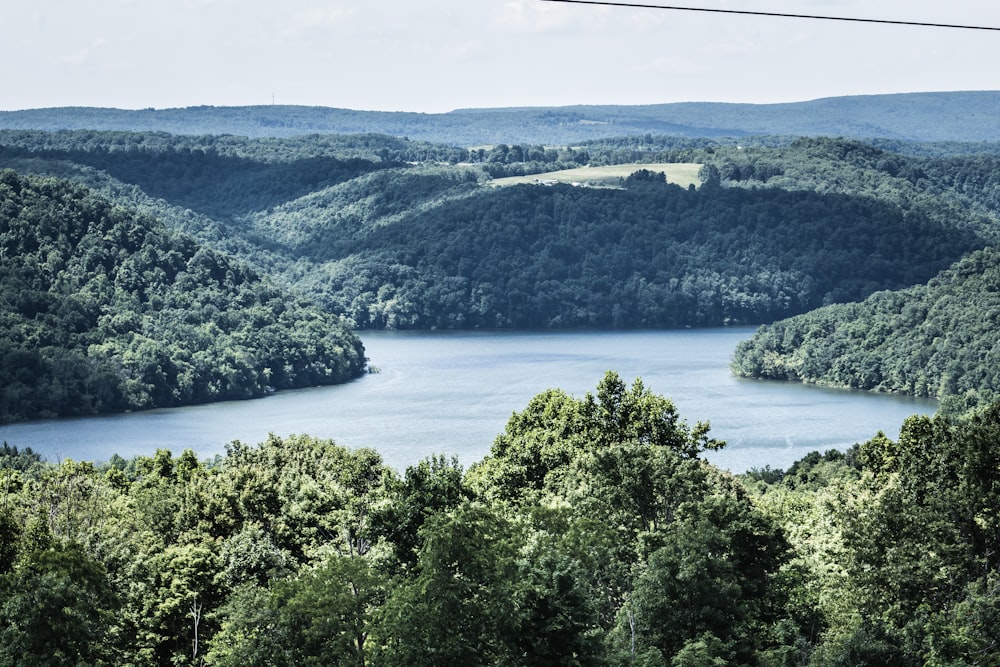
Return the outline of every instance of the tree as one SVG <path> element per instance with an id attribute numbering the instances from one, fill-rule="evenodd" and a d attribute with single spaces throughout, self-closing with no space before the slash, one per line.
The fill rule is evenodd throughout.
<path id="1" fill-rule="evenodd" d="M 373 534 L 384 536 L 393 547 L 397 559 L 408 568 L 415 565 L 422 544 L 421 529 L 425 522 L 434 514 L 455 508 L 472 495 L 464 483 L 462 469 L 456 457 L 448 460 L 443 456 L 434 456 L 421 461 L 416 465 L 407 467 L 403 480 L 391 494 L 391 499 L 381 503 L 373 510 L 372 525 Z"/>
<path id="2" fill-rule="evenodd" d="M 213 639 L 207 662 L 213 665 L 271 665 L 278 666 L 317 665 L 364 667 L 369 650 L 367 644 L 373 610 L 384 594 L 383 583 L 364 557 L 329 554 L 317 564 L 304 568 L 295 576 L 274 580 L 266 589 L 251 583 L 242 585 L 221 611 L 221 629 Z"/>
<path id="3" fill-rule="evenodd" d="M 84 664 L 108 664 L 114 659 L 113 643 L 107 632 L 118 602 L 108 582 L 104 568 L 76 544 L 54 541 L 48 547 L 23 554 L 15 568 L 0 577 L 0 666 L 70 666 Z"/>
<path id="4" fill-rule="evenodd" d="M 576 399 L 558 390 L 549 390 L 533 398 L 524 411 L 513 415 L 492 446 L 490 456 L 470 471 L 470 482 L 478 492 L 507 500 L 537 498 L 537 491 L 560 489 L 574 462 L 585 457 L 622 456 L 621 447 L 638 447 L 639 457 L 663 451 L 679 459 L 693 460 L 703 451 L 721 448 L 725 444 L 708 436 L 709 426 L 701 421 L 689 429 L 670 400 L 651 393 L 638 378 L 630 388 L 615 372 L 608 372 L 598 384 L 596 397 L 589 393 L 582 399 Z"/>
<path id="5" fill-rule="evenodd" d="M 640 564 L 633 588 L 622 606 L 613 637 L 619 651 L 635 655 L 653 649 L 666 658 L 687 660 L 707 652 L 716 658 L 748 665 L 758 651 L 767 647 L 768 640 L 761 631 L 775 622 L 782 612 L 780 592 L 773 590 L 773 579 L 785 557 L 783 539 L 740 497 L 715 492 L 679 506 L 677 519 L 666 528 L 661 547 L 652 553 L 644 564 Z"/>
<path id="6" fill-rule="evenodd" d="M 136 652 L 154 664 L 172 664 L 189 660 L 195 663 L 204 653 L 205 637 L 211 635 L 211 629 L 205 621 L 221 600 L 217 582 L 219 571 L 218 557 L 210 543 L 194 544 L 171 544 L 162 553 L 151 556 L 142 564 L 148 584 L 137 603 L 142 606 L 137 625 Z"/>
<path id="7" fill-rule="evenodd" d="M 518 559 L 516 604 L 521 616 L 519 629 L 515 634 L 515 654 L 520 656 L 525 665 L 579 666 L 604 664 L 604 649 L 601 644 L 600 611 L 600 594 L 593 582 L 596 568 L 590 569 L 579 557 L 563 535 L 559 536 L 537 529 L 529 538 Z"/>
<path id="8" fill-rule="evenodd" d="M 413 578 L 397 583 L 379 614 L 376 659 L 387 664 L 426 666 L 448 664 L 473 666 L 510 663 L 522 614 L 516 607 L 516 533 L 506 520 L 482 504 L 467 502 L 450 511 L 436 514 L 429 518 L 421 530 L 423 542 Z"/>
<path id="9" fill-rule="evenodd" d="M 849 551 L 849 571 L 860 613 L 873 627 L 859 629 L 879 635 L 910 664 L 921 664 L 930 658 L 929 646 L 934 645 L 936 654 L 960 658 L 973 645 L 992 661 L 997 653 L 986 633 L 977 628 L 977 618 L 990 618 L 993 606 L 1000 540 L 1000 471 L 995 463 L 1000 457 L 1000 404 L 994 404 L 967 418 L 954 420 L 944 417 L 912 417 L 904 423 L 897 442 L 882 436 L 865 443 L 858 454 L 865 468 L 856 500 L 842 509 L 845 541 Z M 954 635 L 942 628 L 955 628 Z M 960 638 L 967 632 L 968 644 Z"/>

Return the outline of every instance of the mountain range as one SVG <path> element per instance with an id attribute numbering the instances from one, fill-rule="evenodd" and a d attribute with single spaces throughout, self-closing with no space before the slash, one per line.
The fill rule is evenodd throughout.
<path id="1" fill-rule="evenodd" d="M 462 146 L 491 145 L 500 143 L 565 144 L 605 138 L 651 134 L 684 137 L 737 137 L 753 135 L 830 136 L 864 139 L 974 142 L 995 140 L 1000 134 L 1000 91 L 965 91 L 832 97 L 794 103 L 756 104 L 695 102 L 626 106 L 620 105 L 462 109 L 436 114 L 405 112 L 363 111 L 337 108 L 281 105 L 232 107 L 203 106 L 182 108 L 129 110 L 106 108 L 65 107 L 0 112 L 0 129 L 33 129 L 51 131 L 71 129 L 149 131 L 188 135 L 229 134 L 251 137 L 286 137 L 307 134 L 340 134 L 377 133 Z"/>

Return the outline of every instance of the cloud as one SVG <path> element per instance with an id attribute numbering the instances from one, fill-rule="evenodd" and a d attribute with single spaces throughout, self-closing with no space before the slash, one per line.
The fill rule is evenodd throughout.
<path id="1" fill-rule="evenodd" d="M 355 12 L 353 8 L 341 6 L 331 7 L 312 7 L 297 11 L 290 16 L 283 32 L 285 37 L 293 37 L 309 31 L 341 26 L 353 17 Z"/>
<path id="2" fill-rule="evenodd" d="M 554 3 L 539 2 L 538 0 L 508 0 L 491 12 L 491 26 L 496 32 L 519 33 L 542 33 L 561 30 L 578 23 L 579 18 L 584 13 L 577 11 L 571 11 L 579 8 L 561 7 Z M 593 15 L 592 11 L 587 15 Z"/>
<path id="3" fill-rule="evenodd" d="M 660 56 L 653 59 L 643 61 L 633 67 L 633 71 L 649 73 L 677 75 L 688 75 L 701 73 L 707 70 L 704 61 L 682 56 Z"/>
<path id="4" fill-rule="evenodd" d="M 447 57 L 464 59 L 477 54 L 483 51 L 483 45 L 481 41 L 477 40 L 466 40 L 446 47 L 445 54 Z"/>
<path id="5" fill-rule="evenodd" d="M 84 65 L 90 61 L 95 51 L 106 44 L 107 40 L 103 38 L 98 38 L 89 45 L 78 50 L 75 53 L 59 57 L 55 60 L 58 64 L 76 66 Z"/>
<path id="6" fill-rule="evenodd" d="M 765 52 L 769 50 L 762 43 L 746 37 L 739 37 L 721 41 L 714 41 L 705 43 L 701 49 L 702 53 L 714 56 L 724 56 L 741 55 Z"/>

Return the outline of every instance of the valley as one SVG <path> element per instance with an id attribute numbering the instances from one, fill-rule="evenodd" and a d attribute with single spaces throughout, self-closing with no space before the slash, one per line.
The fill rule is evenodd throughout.
<path id="1" fill-rule="evenodd" d="M 409 114 L 282 106 L 129 111 L 77 108 L 0 113 L 0 398 L 0 664 L 255 665 L 925 665 L 996 664 L 1000 587 L 1000 377 L 997 373 L 1000 215 L 1000 143 L 995 142 L 997 93 L 942 93 L 833 99 L 786 105 L 674 105 L 461 110 L 447 114 Z"/>

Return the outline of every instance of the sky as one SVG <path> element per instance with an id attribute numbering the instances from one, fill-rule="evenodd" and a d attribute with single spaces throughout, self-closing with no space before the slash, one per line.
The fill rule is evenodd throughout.
<path id="1" fill-rule="evenodd" d="M 442 112 L 460 108 L 594 104 L 647 104 L 694 101 L 766 103 L 800 101 L 843 95 L 907 92 L 1000 89 L 1000 32 L 916 27 L 567 4 L 537 0 L 0 0 L 0 110 L 71 106 L 154 108 L 288 104 L 391 111 Z M 1000 27 L 1000 3 L 990 0 L 632 0 L 652 4 Z"/>

